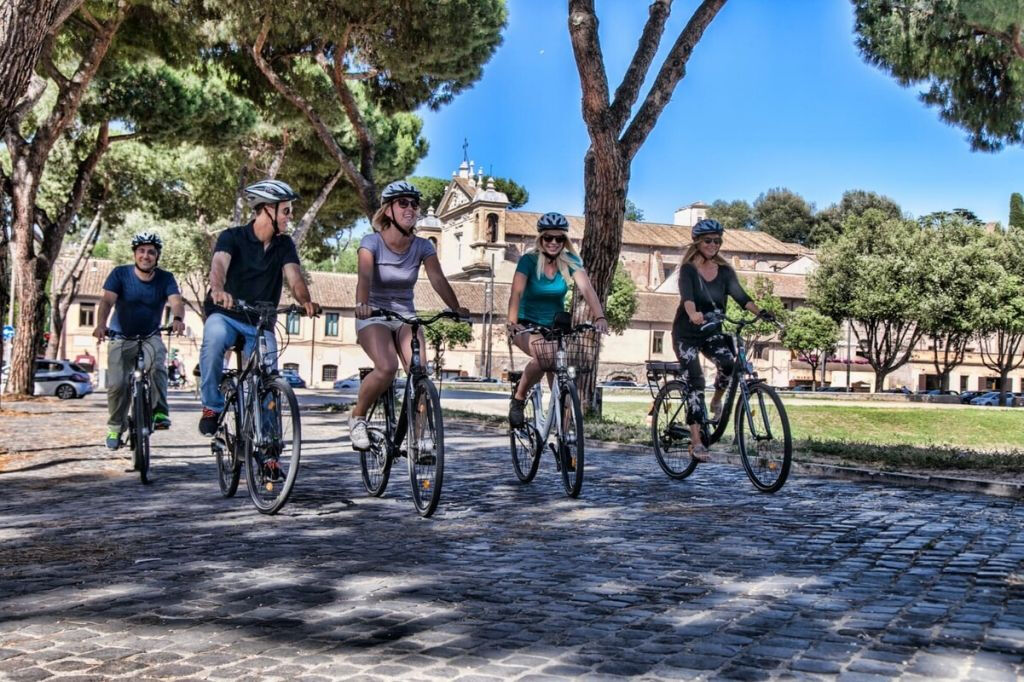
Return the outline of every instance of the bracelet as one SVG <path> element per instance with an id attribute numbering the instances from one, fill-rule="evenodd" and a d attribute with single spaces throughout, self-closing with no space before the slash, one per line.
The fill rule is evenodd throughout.
<path id="1" fill-rule="evenodd" d="M 176 321 L 183 322 L 183 318 L 180 316 L 174 316 L 172 321 Z"/>
<path id="2" fill-rule="evenodd" d="M 607 321 L 605 317 L 603 316 L 599 316 L 601 317 L 594 318 L 594 320 L 592 321 L 603 320 Z"/>

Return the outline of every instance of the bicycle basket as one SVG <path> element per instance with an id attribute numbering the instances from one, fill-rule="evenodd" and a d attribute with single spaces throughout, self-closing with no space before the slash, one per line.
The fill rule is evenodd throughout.
<path id="1" fill-rule="evenodd" d="M 575 367 L 576 371 L 583 373 L 591 371 L 595 363 L 599 342 L 598 334 L 592 330 L 584 330 L 571 333 L 563 337 L 566 354 L 566 366 Z M 542 338 L 533 341 L 532 345 L 535 358 L 543 371 L 554 371 L 557 367 L 557 354 L 558 344 L 557 340 L 547 341 Z"/>

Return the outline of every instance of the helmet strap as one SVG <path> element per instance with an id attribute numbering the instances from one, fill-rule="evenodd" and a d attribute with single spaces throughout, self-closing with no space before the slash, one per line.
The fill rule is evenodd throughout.
<path id="1" fill-rule="evenodd" d="M 391 212 L 391 222 L 393 227 L 398 230 L 401 234 L 407 238 L 411 237 L 413 233 L 413 230 L 406 231 L 406 230 L 402 228 L 394 212 L 395 201 L 391 200 L 390 204 Z"/>

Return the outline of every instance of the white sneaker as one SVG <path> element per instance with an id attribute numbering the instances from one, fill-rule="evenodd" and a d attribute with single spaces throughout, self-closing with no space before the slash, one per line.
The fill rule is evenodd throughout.
<path id="1" fill-rule="evenodd" d="M 365 417 L 354 417 L 350 423 L 350 438 L 353 449 L 360 450 L 365 450 L 369 449 L 371 444 L 368 432 L 367 423 Z"/>

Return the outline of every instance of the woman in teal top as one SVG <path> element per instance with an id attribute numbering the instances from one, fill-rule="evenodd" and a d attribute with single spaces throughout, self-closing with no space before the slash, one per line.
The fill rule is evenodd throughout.
<path id="1" fill-rule="evenodd" d="M 523 255 L 519 261 L 511 288 L 508 315 L 509 334 L 516 346 L 528 355 L 533 356 L 533 342 L 542 339 L 540 335 L 532 335 L 522 330 L 522 325 L 552 326 L 556 315 L 563 311 L 570 278 L 576 284 L 590 311 L 596 314 L 593 324 L 601 334 L 608 330 L 602 307 L 586 273 L 582 261 L 568 237 L 569 225 L 563 214 L 545 213 L 537 222 L 538 236 L 535 249 Z M 517 429 L 523 425 L 525 397 L 543 373 L 534 358 L 525 367 L 514 398 L 511 401 L 509 415 L 510 426 Z"/>

